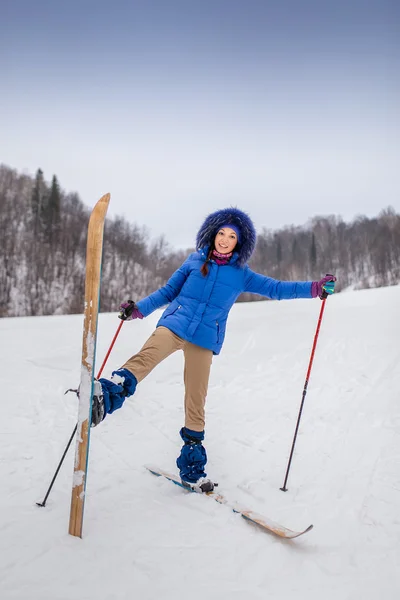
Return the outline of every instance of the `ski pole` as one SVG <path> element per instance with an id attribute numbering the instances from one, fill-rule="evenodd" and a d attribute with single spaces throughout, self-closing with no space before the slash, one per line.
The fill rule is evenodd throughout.
<path id="1" fill-rule="evenodd" d="M 46 494 L 42 502 L 37 502 L 36 504 L 41 507 L 44 507 L 60 469 L 67 453 L 77 430 L 77 424 L 76 424 L 60 461 L 50 484 Z M 122 326 L 125 321 L 121 321 L 116 332 L 103 362 L 97 375 L 96 379 L 99 379 L 105 366 L 114 345 Z M 69 391 L 78 391 L 76 390 L 66 390 Z"/>
<path id="2" fill-rule="evenodd" d="M 298 417 L 292 445 L 289 459 L 284 482 L 283 487 L 279 488 L 286 493 L 287 489 L 286 485 L 291 465 L 298 432 L 301 418 L 309 381 L 315 353 L 318 338 L 323 315 L 325 307 L 326 299 L 328 295 L 324 290 L 323 297 L 317 327 L 315 335 L 306 378 Z"/>
<path id="3" fill-rule="evenodd" d="M 109 348 L 104 359 L 97 376 L 97 379 L 99 379 L 106 364 L 113 347 L 123 325 L 124 321 L 121 321 L 114 336 Z"/>

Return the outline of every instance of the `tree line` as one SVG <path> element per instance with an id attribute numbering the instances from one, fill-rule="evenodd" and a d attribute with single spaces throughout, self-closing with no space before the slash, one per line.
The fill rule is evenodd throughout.
<path id="1" fill-rule="evenodd" d="M 276 231 L 263 231 L 259 237 L 251 265 L 256 270 L 275 278 L 286 280 L 314 280 L 327 273 L 333 273 L 338 277 L 337 290 L 349 289 L 360 289 L 400 284 L 400 215 L 391 207 L 386 207 L 375 219 L 360 215 L 348 224 L 339 216 L 316 216 L 303 226 L 289 226 Z"/>
<path id="2" fill-rule="evenodd" d="M 62 190 L 55 175 L 47 185 L 42 170 L 38 170 L 35 177 L 19 173 L 4 165 L 0 165 L 0 317 L 30 315 L 71 314 L 83 312 L 86 247 L 86 240 L 90 209 L 83 204 L 77 193 L 67 193 Z M 139 299 L 161 286 L 186 257 L 186 252 L 174 252 L 163 237 L 149 242 L 148 230 L 129 223 L 121 217 L 107 218 L 104 239 L 102 281 L 100 306 L 102 311 L 115 311 L 123 298 Z"/>
<path id="3" fill-rule="evenodd" d="M 77 193 L 68 193 L 62 190 L 55 174 L 50 183 L 46 182 L 43 172 L 39 168 L 35 177 L 20 173 L 4 165 L 0 165 L 0 317 L 30 315 L 70 314 L 83 312 L 86 238 L 90 209 L 83 204 Z M 304 280 L 317 279 L 327 271 L 337 274 L 339 290 L 350 286 L 356 288 L 375 287 L 400 283 L 400 217 L 390 206 L 373 219 L 362 216 L 347 224 L 339 216 L 315 217 L 303 226 L 289 226 L 276 231 L 264 230 L 259 234 L 256 249 L 249 265 L 255 270 L 283 280 Z M 162 285 L 193 249 L 175 252 L 163 236 L 150 241 L 146 228 L 132 224 L 119 216 L 106 219 L 100 307 L 101 311 L 116 311 L 121 300 L 129 298 L 140 299 Z M 242 295 L 240 300 L 255 300 L 254 296 Z"/>

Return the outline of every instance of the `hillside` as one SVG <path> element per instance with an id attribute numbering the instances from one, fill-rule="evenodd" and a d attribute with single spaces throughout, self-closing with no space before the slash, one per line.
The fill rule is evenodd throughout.
<path id="1" fill-rule="evenodd" d="M 151 462 L 172 471 L 180 446 L 179 430 L 183 419 L 182 355 L 176 354 L 159 366 L 139 387 L 136 396 L 92 432 L 83 540 L 67 535 L 74 452 L 70 451 L 45 509 L 34 504 L 42 499 L 76 421 L 77 398 L 63 393 L 79 380 L 82 320 L 80 315 L 0 319 L 1 359 L 1 437 L 0 585 L 2 600 L 121 600 L 189 597 L 195 600 L 260 600 L 265 598 L 311 600 L 396 600 L 400 593 L 400 454 L 400 370 L 400 322 L 398 316 L 400 286 L 342 293 L 328 299 L 286 494 L 281 491 L 321 302 L 304 300 L 234 305 L 222 354 L 214 359 L 207 408 L 206 446 L 209 458 L 208 471 L 228 498 L 295 529 L 314 523 L 314 530 L 295 541 L 285 542 L 254 527 L 225 507 L 150 475 L 142 465 Z M 139 349 L 158 321 L 159 311 L 141 322 L 125 323 L 106 369 L 106 376 Z M 115 314 L 101 314 L 99 321 L 98 365 L 102 359 L 119 323 Z"/>

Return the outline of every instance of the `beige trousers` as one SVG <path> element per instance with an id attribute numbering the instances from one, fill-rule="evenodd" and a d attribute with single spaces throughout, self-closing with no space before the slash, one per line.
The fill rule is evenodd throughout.
<path id="1" fill-rule="evenodd" d="M 125 368 L 134 374 L 139 383 L 162 361 L 177 350 L 183 350 L 185 363 L 184 372 L 185 397 L 184 401 L 185 415 L 185 427 L 195 431 L 203 431 L 205 424 L 205 404 L 208 387 L 210 370 L 213 356 L 213 352 L 184 340 L 165 327 L 160 326 L 153 333 L 139 352 L 130 358 L 121 368 Z"/>

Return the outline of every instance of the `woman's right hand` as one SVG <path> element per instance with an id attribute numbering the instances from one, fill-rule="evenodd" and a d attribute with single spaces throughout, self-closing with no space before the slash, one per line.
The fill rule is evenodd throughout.
<path id="1" fill-rule="evenodd" d="M 144 316 L 139 310 L 137 306 L 133 300 L 129 300 L 126 302 L 121 303 L 119 308 L 120 312 L 118 317 L 124 321 L 129 321 L 138 318 L 143 320 Z"/>

